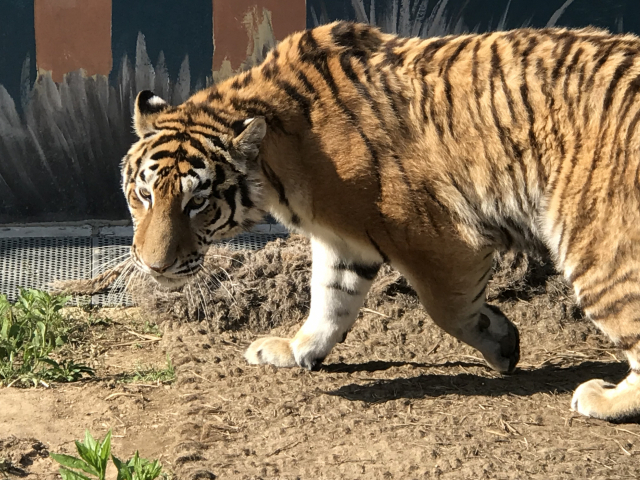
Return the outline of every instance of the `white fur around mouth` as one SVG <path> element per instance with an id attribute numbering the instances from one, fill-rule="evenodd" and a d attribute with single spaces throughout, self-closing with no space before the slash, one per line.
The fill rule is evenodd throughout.
<path id="1" fill-rule="evenodd" d="M 172 278 L 161 276 L 150 276 L 161 288 L 168 290 L 176 290 L 185 285 L 190 277 L 184 277 Z"/>

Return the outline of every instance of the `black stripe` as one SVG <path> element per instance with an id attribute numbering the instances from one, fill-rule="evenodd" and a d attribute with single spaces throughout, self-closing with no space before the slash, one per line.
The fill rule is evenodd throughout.
<path id="1" fill-rule="evenodd" d="M 247 87 L 250 83 L 252 80 L 252 73 L 250 70 L 245 73 L 243 78 L 242 79 L 242 87 Z"/>
<path id="2" fill-rule="evenodd" d="M 297 77 L 301 82 L 309 93 L 314 95 L 315 97 L 316 91 L 315 89 L 304 73 L 300 70 L 298 70 L 297 73 Z"/>
<path id="3" fill-rule="evenodd" d="M 601 321 L 605 319 L 605 317 L 611 317 L 615 318 L 615 315 L 619 314 L 622 310 L 632 302 L 636 303 L 640 303 L 640 293 L 631 292 L 626 294 L 619 298 L 598 309 L 597 313 L 589 313 L 591 319 L 597 321 Z"/>
<path id="4" fill-rule="evenodd" d="M 381 266 L 380 264 L 368 265 L 364 264 L 352 263 L 347 263 L 343 261 L 332 267 L 337 270 L 344 270 L 353 272 L 357 275 L 367 280 L 372 281 L 376 276 Z"/>
<path id="5" fill-rule="evenodd" d="M 221 185 L 225 182 L 226 178 L 225 171 L 221 164 L 216 164 L 214 169 L 215 171 L 215 176 L 213 181 L 211 185 L 212 192 L 216 197 L 218 194 L 216 191 L 217 187 Z"/>
<path id="6" fill-rule="evenodd" d="M 312 126 L 311 113 L 311 102 L 299 92 L 296 89 L 293 85 L 283 80 L 280 80 L 275 83 L 283 90 L 299 105 L 302 110 L 306 120 Z"/>
<path id="7" fill-rule="evenodd" d="M 209 157 L 210 152 L 200 141 L 193 137 L 190 137 L 189 142 L 192 147 L 197 150 L 205 157 Z M 214 135 L 205 134 L 200 132 L 191 132 L 194 133 L 198 133 L 206 137 L 210 141 L 212 142 L 214 146 L 223 150 L 227 150 L 227 147 L 218 136 Z"/>
<path id="8" fill-rule="evenodd" d="M 355 29 L 355 25 L 350 22 L 340 22 L 335 24 L 331 30 L 331 33 L 333 41 L 338 47 L 355 48 L 358 44 Z"/>
<path id="9" fill-rule="evenodd" d="M 537 169 L 537 175 L 539 184 L 538 187 L 540 187 L 546 183 L 546 173 L 542 164 L 540 151 L 541 149 L 536 135 L 534 130 L 535 120 L 535 116 L 534 111 L 529 99 L 529 89 L 527 79 L 528 58 L 531 53 L 537 44 L 536 38 L 532 36 L 526 48 L 522 53 L 522 59 L 521 63 L 522 69 L 522 82 L 520 88 L 521 99 L 526 111 L 529 124 L 529 139 Z"/>
<path id="10" fill-rule="evenodd" d="M 444 135 L 444 127 L 440 124 L 436 110 L 436 102 L 432 100 L 430 107 L 430 113 L 433 124 L 436 129 L 436 131 L 440 140 L 443 141 Z"/>
<path id="11" fill-rule="evenodd" d="M 571 123 L 574 123 L 575 119 L 574 104 L 574 99 L 569 96 L 569 83 L 580 57 L 584 52 L 583 48 L 579 47 L 574 54 L 572 58 L 565 71 L 564 78 L 563 91 L 563 95 L 565 102 L 568 107 L 568 112 L 569 118 Z"/>
<path id="12" fill-rule="evenodd" d="M 475 210 L 476 203 L 471 201 L 467 196 L 467 194 L 454 176 L 451 172 L 447 172 L 448 177 L 451 185 L 456 189 L 466 204 L 465 206 Z"/>
<path id="13" fill-rule="evenodd" d="M 215 225 L 215 223 L 219 220 L 221 216 L 222 210 L 221 208 L 217 208 L 213 218 L 212 219 L 209 223 L 210 226 Z M 212 234 L 215 232 L 213 231 L 209 232 L 208 230 L 207 233 Z"/>
<path id="14" fill-rule="evenodd" d="M 159 150 L 154 153 L 148 158 L 151 160 L 157 161 L 168 158 L 174 158 L 176 154 L 176 151 L 163 150 Z"/>
<path id="15" fill-rule="evenodd" d="M 625 140 L 625 144 L 624 153 L 625 151 L 623 166 L 621 172 L 621 177 L 624 178 L 627 168 L 629 162 L 630 150 L 630 143 L 633 139 L 636 128 L 640 120 L 640 109 L 638 109 L 635 114 L 630 123 L 628 128 L 627 133 Z"/>
<path id="16" fill-rule="evenodd" d="M 211 179 L 207 179 L 206 181 L 200 183 L 194 190 L 195 191 L 200 191 L 208 189 L 212 184 L 212 183 Z"/>
<path id="17" fill-rule="evenodd" d="M 610 174 L 606 191 L 610 202 L 613 198 L 613 186 L 616 182 L 622 180 L 623 176 L 618 177 L 618 172 L 620 165 L 619 159 L 622 155 L 623 150 L 619 144 L 618 137 L 623 126 L 634 103 L 635 98 L 640 90 L 640 76 L 636 76 L 633 80 L 630 81 L 623 98 L 621 102 L 621 113 L 616 115 L 615 119 L 617 123 L 613 138 L 617 145 L 617 150 L 613 160 L 614 164 Z M 626 170 L 626 162 L 628 159 L 628 145 L 625 151 L 625 162 L 623 165 L 623 170 Z"/>
<path id="18" fill-rule="evenodd" d="M 491 46 L 491 71 L 489 76 L 490 92 L 490 100 L 492 117 L 503 148 L 508 158 L 516 160 L 522 176 L 522 185 L 524 188 L 525 199 L 528 204 L 530 200 L 527 177 L 526 166 L 522 157 L 522 150 L 511 137 L 508 128 L 502 126 L 496 106 L 496 91 L 495 78 L 505 79 L 500 65 L 501 61 L 497 49 L 497 45 L 494 41 Z M 512 182 L 512 191 L 514 194 L 519 193 L 515 197 L 521 210 L 525 211 L 521 196 L 519 187 L 520 183 L 517 179 L 511 163 L 509 163 L 507 169 Z M 502 82 L 502 89 L 506 96 L 508 96 L 506 86 Z M 511 242 L 510 236 L 506 238 Z"/>
<path id="19" fill-rule="evenodd" d="M 261 164 L 261 168 L 267 179 L 271 184 L 278 194 L 280 203 L 288 207 L 289 204 L 284 187 L 282 183 L 276 174 L 266 162 L 262 161 Z"/>
<path id="20" fill-rule="evenodd" d="M 615 46 L 615 43 L 611 43 L 607 49 L 603 52 L 598 52 L 596 56 L 600 55 L 594 67 L 589 76 L 585 85 L 585 91 L 590 91 L 595 83 L 595 77 L 596 75 L 606 62 L 611 54 Z"/>
<path id="21" fill-rule="evenodd" d="M 492 57 L 491 62 L 492 70 L 497 73 L 500 79 L 503 92 L 505 96 L 510 114 L 512 123 L 516 121 L 514 102 L 509 88 L 508 87 L 501 64 L 501 59 L 497 49 L 497 44 L 495 41 L 491 46 Z"/>
<path id="22" fill-rule="evenodd" d="M 384 263 L 388 263 L 389 259 L 380 248 L 376 242 L 374 241 L 372 237 L 368 231 L 366 231 L 367 236 L 370 242 L 374 248 L 381 257 L 382 258 Z"/>
<path id="23" fill-rule="evenodd" d="M 337 282 L 335 282 L 328 285 L 326 285 L 326 288 L 343 292 L 349 295 L 354 296 L 359 295 L 359 291 L 352 289 L 348 287 L 344 286 Z"/>
<path id="24" fill-rule="evenodd" d="M 222 96 L 219 91 L 215 90 L 211 90 L 208 94 L 207 96 L 207 100 L 210 102 L 217 101 L 222 99 Z"/>
<path id="25" fill-rule="evenodd" d="M 383 89 L 385 96 L 389 103 L 393 112 L 395 121 L 397 122 L 400 128 L 405 135 L 409 133 L 409 128 L 406 122 L 406 116 L 401 113 L 397 104 L 395 100 L 396 97 L 395 92 L 392 91 L 388 81 L 387 73 L 383 71 L 380 74 L 380 79 Z"/>
<path id="26" fill-rule="evenodd" d="M 227 226 L 229 227 L 229 229 L 239 225 L 235 219 L 236 207 L 235 197 L 237 189 L 236 185 L 231 185 L 227 190 L 222 193 L 223 197 L 226 202 L 230 208 L 230 212 L 229 216 L 224 224 L 215 230 L 219 230 Z"/>
<path id="27" fill-rule="evenodd" d="M 356 89 L 367 101 L 369 105 L 379 122 L 381 126 L 385 126 L 384 118 L 379 109 L 365 85 L 361 82 L 359 77 L 353 69 L 350 60 L 351 56 L 346 53 L 340 54 L 340 64 L 344 74 L 352 83 Z"/>
<path id="28" fill-rule="evenodd" d="M 261 69 L 262 74 L 266 80 L 271 80 L 279 74 L 280 69 L 276 62 L 276 58 L 272 58 L 267 62 L 264 63 Z"/>
<path id="29" fill-rule="evenodd" d="M 485 293 L 486 287 L 486 283 L 474 298 L 473 298 L 471 302 L 472 304 L 476 302 L 477 300 L 481 298 L 481 296 Z"/>
<path id="30" fill-rule="evenodd" d="M 586 289 L 581 289 L 580 294 L 580 306 L 585 309 L 593 306 L 604 298 L 608 292 L 610 294 L 611 289 L 622 284 L 630 282 L 637 283 L 636 268 L 630 272 L 625 272 L 625 274 L 618 276 L 613 282 L 608 279 L 618 272 L 612 272 L 606 280 L 598 281 L 598 286 L 602 287 L 597 292 L 589 293 L 591 291 Z"/>
<path id="31" fill-rule="evenodd" d="M 215 110 L 210 106 L 205 104 L 199 104 L 198 106 L 201 111 L 205 114 L 213 121 L 224 127 L 225 129 L 230 130 L 231 128 L 231 121 L 220 116 L 219 111 Z"/>
<path id="32" fill-rule="evenodd" d="M 449 131 L 452 136 L 454 135 L 453 128 L 453 113 L 454 107 L 452 90 L 452 86 L 449 77 L 450 69 L 466 46 L 472 41 L 472 38 L 465 38 L 458 46 L 454 52 L 449 58 L 446 63 L 442 74 L 446 99 L 447 99 L 448 111 L 447 115 L 448 121 Z"/>
<path id="33" fill-rule="evenodd" d="M 254 206 L 253 202 L 250 198 L 249 191 L 246 179 L 243 175 L 237 180 L 240 188 L 241 200 L 241 205 L 246 208 L 250 208 Z"/>
<path id="34" fill-rule="evenodd" d="M 379 198 L 381 196 L 382 188 L 379 167 L 379 162 L 378 155 L 373 146 L 369 138 L 366 136 L 359 123 L 357 115 L 347 107 L 341 99 L 338 88 L 329 68 L 327 52 L 319 47 L 312 34 L 312 30 L 308 30 L 302 36 L 299 45 L 299 52 L 302 61 L 313 66 L 323 79 L 331 91 L 333 100 L 336 104 L 349 119 L 363 141 L 371 157 L 373 164 L 373 171 L 376 178 Z"/>
<path id="35" fill-rule="evenodd" d="M 428 122 L 427 103 L 429 99 L 429 92 L 426 80 L 423 77 L 421 88 L 421 108 L 423 120 L 426 125 Z"/>
<path id="36" fill-rule="evenodd" d="M 249 116 L 264 116 L 267 124 L 283 132 L 288 133 L 281 119 L 276 115 L 274 107 L 267 102 L 259 98 L 252 97 L 250 98 L 241 98 L 243 99 L 233 98 L 230 100 L 233 107 L 240 112 L 244 112 Z"/>
<path id="37" fill-rule="evenodd" d="M 472 84 L 474 91 L 474 95 L 478 101 L 484 91 L 480 89 L 481 85 L 479 81 L 478 69 L 479 65 L 478 56 L 478 52 L 480 48 L 482 43 L 480 39 L 478 39 L 476 45 L 474 46 L 472 58 Z"/>
<path id="38" fill-rule="evenodd" d="M 196 178 L 199 181 L 201 181 L 201 179 L 197 172 L 191 168 L 188 171 L 180 176 L 184 177 L 189 176 Z"/>
<path id="39" fill-rule="evenodd" d="M 493 269 L 493 267 L 490 267 L 480 278 L 476 284 L 476 286 L 483 282 L 485 282 L 488 276 L 491 272 Z M 493 255 L 494 252 L 492 251 L 488 254 L 482 259 L 485 260 L 487 259 L 489 255 Z"/>
<path id="40" fill-rule="evenodd" d="M 194 168 L 197 169 L 202 169 L 206 168 L 206 164 L 205 163 L 200 157 L 194 156 L 185 156 L 187 157 L 183 159 L 186 161 Z"/>
<path id="41" fill-rule="evenodd" d="M 613 96 L 617 85 L 627 71 L 630 69 L 634 62 L 634 57 L 627 53 L 626 57 L 617 67 L 613 75 L 604 97 L 603 106 L 603 113 L 606 113 L 609 109 L 613 100 Z"/>
<path id="42" fill-rule="evenodd" d="M 431 61 L 433 57 L 440 49 L 448 44 L 452 39 L 450 38 L 441 38 L 430 42 L 424 49 L 422 55 L 422 59 L 427 63 Z"/>
<path id="43" fill-rule="evenodd" d="M 551 75 L 552 82 L 555 83 L 559 77 L 562 69 L 570 52 L 573 45 L 577 39 L 576 35 L 572 34 L 568 32 L 564 32 L 562 36 L 565 40 L 564 44 L 559 56 L 553 69 Z"/>

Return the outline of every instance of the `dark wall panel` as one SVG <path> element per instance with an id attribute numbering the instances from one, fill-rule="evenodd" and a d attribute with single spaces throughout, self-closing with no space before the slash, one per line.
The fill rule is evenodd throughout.
<path id="1" fill-rule="evenodd" d="M 34 19 L 34 9 L 33 2 L 22 0 L 1 0 L 0 5 L 0 86 L 2 84 L 19 105 L 20 101 L 21 75 L 25 59 L 30 58 L 30 64 L 28 72 L 31 80 L 35 77 L 35 42 Z"/>
<path id="2" fill-rule="evenodd" d="M 213 52 L 212 11 L 212 0 L 190 0 L 186 2 L 171 0 L 113 0 L 112 39 L 112 47 L 114 62 L 112 78 L 116 75 L 119 64 L 125 53 L 130 60 L 135 59 L 138 33 L 144 34 L 148 55 L 152 62 L 156 63 L 162 50 L 168 72 L 173 78 L 177 76 L 184 58 L 188 55 L 191 78 L 194 84 L 199 80 L 204 81 L 206 77 L 211 76 L 211 68 Z"/>

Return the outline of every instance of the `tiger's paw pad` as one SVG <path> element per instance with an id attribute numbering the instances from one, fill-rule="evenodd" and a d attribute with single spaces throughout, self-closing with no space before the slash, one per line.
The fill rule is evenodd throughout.
<path id="1" fill-rule="evenodd" d="M 298 365 L 294 356 L 290 343 L 290 339 L 275 337 L 265 337 L 254 341 L 249 347 L 244 355 L 249 364 L 271 364 L 277 367 L 294 367 Z"/>

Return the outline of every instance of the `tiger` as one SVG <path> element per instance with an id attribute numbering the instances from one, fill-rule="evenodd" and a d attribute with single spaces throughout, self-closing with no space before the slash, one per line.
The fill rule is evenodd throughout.
<path id="1" fill-rule="evenodd" d="M 122 184 L 135 230 L 130 254 L 138 270 L 154 279 L 161 287 L 178 288 L 200 271 L 207 248 L 215 242 L 242 233 L 269 213 L 291 231 L 309 236 L 312 250 L 311 299 L 308 317 L 293 338 L 266 337 L 255 340 L 244 353 L 248 363 L 317 370 L 335 345 L 345 339 L 382 264 L 389 264 L 409 280 L 430 318 L 447 333 L 478 350 L 491 368 L 506 375 L 515 371 L 520 355 L 518 328 L 497 307 L 485 302 L 495 252 L 511 250 L 547 255 L 570 284 L 583 311 L 628 358 L 630 373 L 617 385 L 595 378 L 576 387 L 570 408 L 583 415 L 620 423 L 640 415 L 640 135 L 640 39 L 632 34 L 611 34 L 601 29 L 531 28 L 427 38 L 403 38 L 364 24 L 340 21 L 291 34 L 273 48 L 260 64 L 194 94 L 182 105 L 172 106 L 150 91 L 141 91 L 135 100 L 133 120 L 138 139 L 122 160 Z"/>

